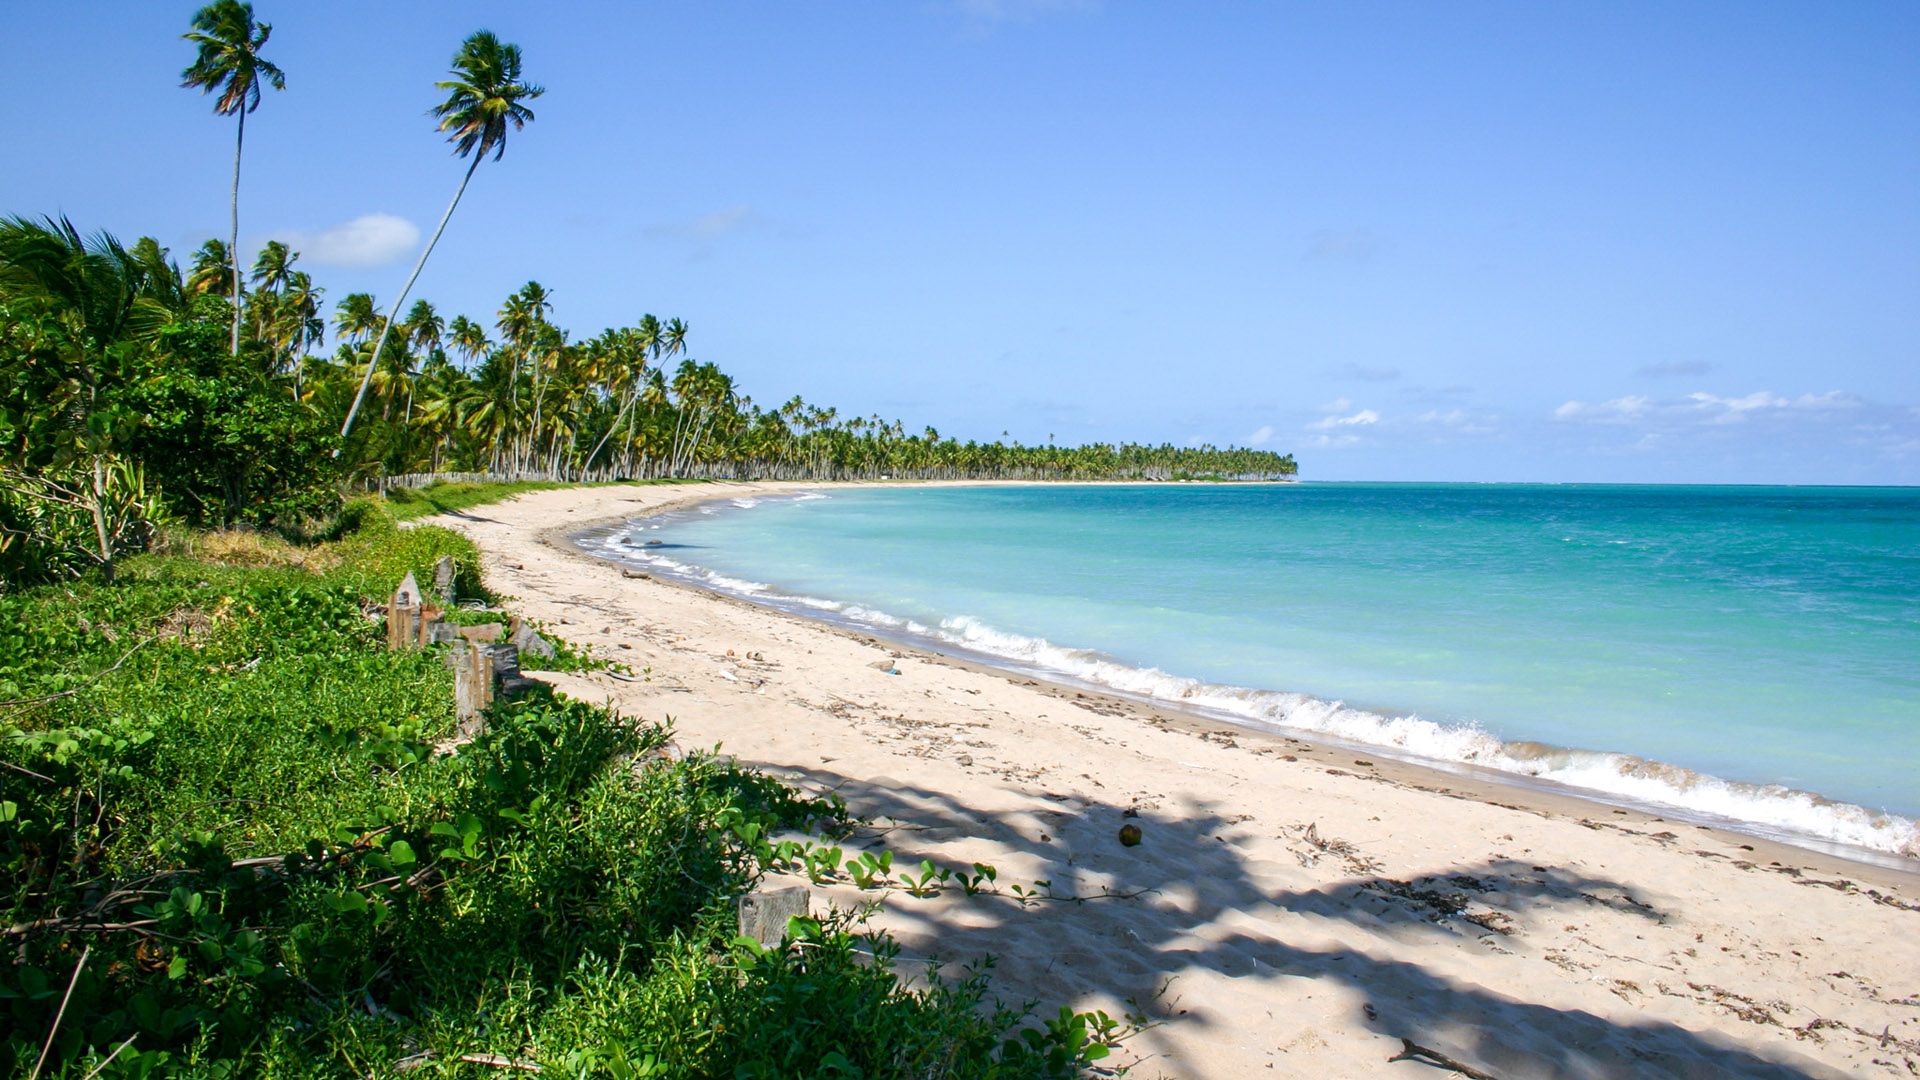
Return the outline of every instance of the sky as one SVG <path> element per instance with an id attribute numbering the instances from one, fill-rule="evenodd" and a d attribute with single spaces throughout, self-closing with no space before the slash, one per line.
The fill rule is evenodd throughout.
<path id="1" fill-rule="evenodd" d="M 532 279 L 554 292 L 554 320 L 581 338 L 650 314 L 687 320 L 691 356 L 720 365 L 763 407 L 792 397 L 964 438 L 1237 445 L 1295 453 L 1304 479 L 1841 484 L 1920 484 L 1920 6 L 1910 2 L 1298 3 L 979 0 L 509 4 L 255 2 L 288 83 L 248 118 L 241 192 L 242 246 L 288 240 L 332 301 L 356 290 L 394 296 L 465 169 L 427 115 L 459 41 L 481 27 L 523 47 L 536 120 L 481 166 L 413 294 L 491 325 L 504 297 Z M 0 121 L 0 214 L 69 216 L 80 228 L 156 238 L 184 262 L 205 238 L 226 236 L 235 124 L 179 83 L 194 4 L 0 1 L 17 101 Z"/>

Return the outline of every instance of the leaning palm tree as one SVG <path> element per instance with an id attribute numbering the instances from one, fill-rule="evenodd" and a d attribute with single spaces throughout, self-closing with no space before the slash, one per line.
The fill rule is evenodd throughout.
<path id="1" fill-rule="evenodd" d="M 448 99 L 430 112 L 440 119 L 438 130 L 449 132 L 449 141 L 454 143 L 456 155 L 473 157 L 454 196 L 395 303 L 393 311 L 398 313 L 481 160 L 491 151 L 496 161 L 503 155 L 509 123 L 518 131 L 535 115 L 521 102 L 542 95 L 544 88 L 521 81 L 521 53 L 516 45 L 502 44 L 491 32 L 482 30 L 468 37 L 452 60 L 452 80 L 436 82 L 436 88 L 449 93 Z M 342 439 L 349 433 L 372 375 L 372 367 L 363 378 L 343 424 Z M 378 357 L 392 324 L 389 320 L 372 355 Z"/>
<path id="2" fill-rule="evenodd" d="M 214 106 L 217 115 L 237 115 L 236 151 L 231 200 L 231 228 L 228 246 L 232 265 L 232 307 L 231 352 L 238 357 L 241 310 L 240 298 L 242 275 L 239 257 L 237 205 L 245 116 L 260 104 L 260 83 L 263 79 L 277 89 L 285 89 L 284 73 L 258 53 L 271 34 L 271 24 L 254 22 L 252 5 L 235 0 L 218 0 L 196 12 L 192 23 L 194 31 L 182 36 L 199 47 L 195 63 L 183 71 L 183 88 L 200 88 L 204 93 L 221 92 Z"/>

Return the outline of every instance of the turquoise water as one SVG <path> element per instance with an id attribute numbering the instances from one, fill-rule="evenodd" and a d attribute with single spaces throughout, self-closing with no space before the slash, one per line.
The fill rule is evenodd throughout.
<path id="1" fill-rule="evenodd" d="M 1759 830 L 1920 855 L 1913 822 L 1920 800 L 1920 490 L 1723 487 L 1303 484 L 951 487 L 853 490 L 712 504 L 605 536 L 607 552 L 764 601 L 930 639 L 1003 661 L 1270 726 L 1372 745 L 1416 758 L 1484 766 L 1750 824 Z"/>

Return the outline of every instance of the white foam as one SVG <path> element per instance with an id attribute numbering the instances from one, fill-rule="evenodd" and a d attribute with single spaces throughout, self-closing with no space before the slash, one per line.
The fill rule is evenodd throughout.
<path id="1" fill-rule="evenodd" d="M 783 592 L 768 584 L 731 577 L 610 539 L 602 547 L 622 561 L 643 563 L 659 571 L 748 599 L 820 612 L 885 633 L 913 635 L 1140 698 L 1221 715 L 1264 729 L 1315 734 L 1434 763 L 1466 765 L 1552 782 L 1598 795 L 1720 820 L 1782 839 L 1810 839 L 1920 859 L 1920 822 L 1776 785 L 1737 782 L 1626 754 L 1563 748 L 1528 742 L 1506 742 L 1473 724 L 1440 724 L 1414 715 L 1390 716 L 1299 693 L 1255 689 L 1206 682 L 1123 663 L 1093 651 L 1057 645 L 1042 638 L 1001 631 L 969 616 L 948 617 L 935 628 L 869 607 Z"/>
<path id="2" fill-rule="evenodd" d="M 1758 785 L 1729 780 L 1630 755 L 1505 742 L 1475 725 L 1440 724 L 1414 715 L 1389 716 L 1302 694 L 1213 684 L 1121 663 L 1092 652 L 1058 646 L 1043 639 L 1002 632 L 967 616 L 944 620 L 934 636 L 963 647 L 1155 701 L 1223 714 L 1269 729 L 1317 734 L 1437 763 L 1470 765 L 1557 783 L 1597 794 L 1724 820 L 1790 838 L 1809 838 L 1908 857 L 1920 857 L 1920 822 L 1776 785 Z"/>

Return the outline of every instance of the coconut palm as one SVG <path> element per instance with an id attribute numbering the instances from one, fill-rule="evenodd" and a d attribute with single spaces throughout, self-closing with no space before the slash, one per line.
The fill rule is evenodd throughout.
<path id="1" fill-rule="evenodd" d="M 211 294 L 216 296 L 233 292 L 234 270 L 233 261 L 226 243 L 217 239 L 209 239 L 195 252 L 186 284 L 187 292 L 197 295 Z"/>
<path id="2" fill-rule="evenodd" d="M 485 352 L 491 345 L 482 326 L 469 320 L 465 315 L 455 317 L 447 326 L 446 333 L 449 341 L 453 347 L 459 351 L 469 364 Z"/>
<path id="3" fill-rule="evenodd" d="M 239 0 L 219 0 L 198 10 L 192 22 L 194 31 L 182 36 L 199 47 L 195 62 L 183 72 L 183 88 L 199 88 L 205 93 L 220 92 L 215 104 L 216 114 L 237 116 L 236 149 L 231 199 L 231 228 L 228 246 L 232 267 L 231 296 L 233 311 L 230 351 L 237 357 L 239 351 L 241 272 L 239 258 L 237 205 L 245 116 L 259 106 L 261 81 L 284 90 L 284 72 L 258 54 L 270 36 L 272 25 L 254 22 L 252 6 Z"/>
<path id="4" fill-rule="evenodd" d="M 473 158 L 454 196 L 395 303 L 395 312 L 400 309 L 482 159 L 491 151 L 496 161 L 504 154 L 508 124 L 519 130 L 535 116 L 522 102 L 542 95 L 543 88 L 522 81 L 520 50 L 514 45 L 501 43 L 491 32 L 482 30 L 468 37 L 451 62 L 454 79 L 437 82 L 435 87 L 450 94 L 447 99 L 431 111 L 455 147 L 456 156 Z M 343 439 L 350 430 L 373 371 L 369 367 L 346 417 L 341 432 Z M 378 357 L 390 327 L 390 321 L 373 353 Z"/>
<path id="5" fill-rule="evenodd" d="M 256 258 L 250 281 L 258 288 L 273 291 L 281 290 L 286 287 L 293 272 L 292 266 L 298 259 L 298 254 L 281 241 L 269 241 Z"/>
<path id="6" fill-rule="evenodd" d="M 438 315 L 431 303 L 420 299 L 410 310 L 403 327 L 413 345 L 417 348 L 430 353 L 441 349 L 446 328 L 445 320 Z"/>
<path id="7" fill-rule="evenodd" d="M 334 317 L 337 329 L 349 342 L 356 343 L 362 342 L 376 330 L 382 329 L 386 321 L 378 313 L 373 296 L 365 293 L 352 293 L 343 298 L 336 310 Z"/>

